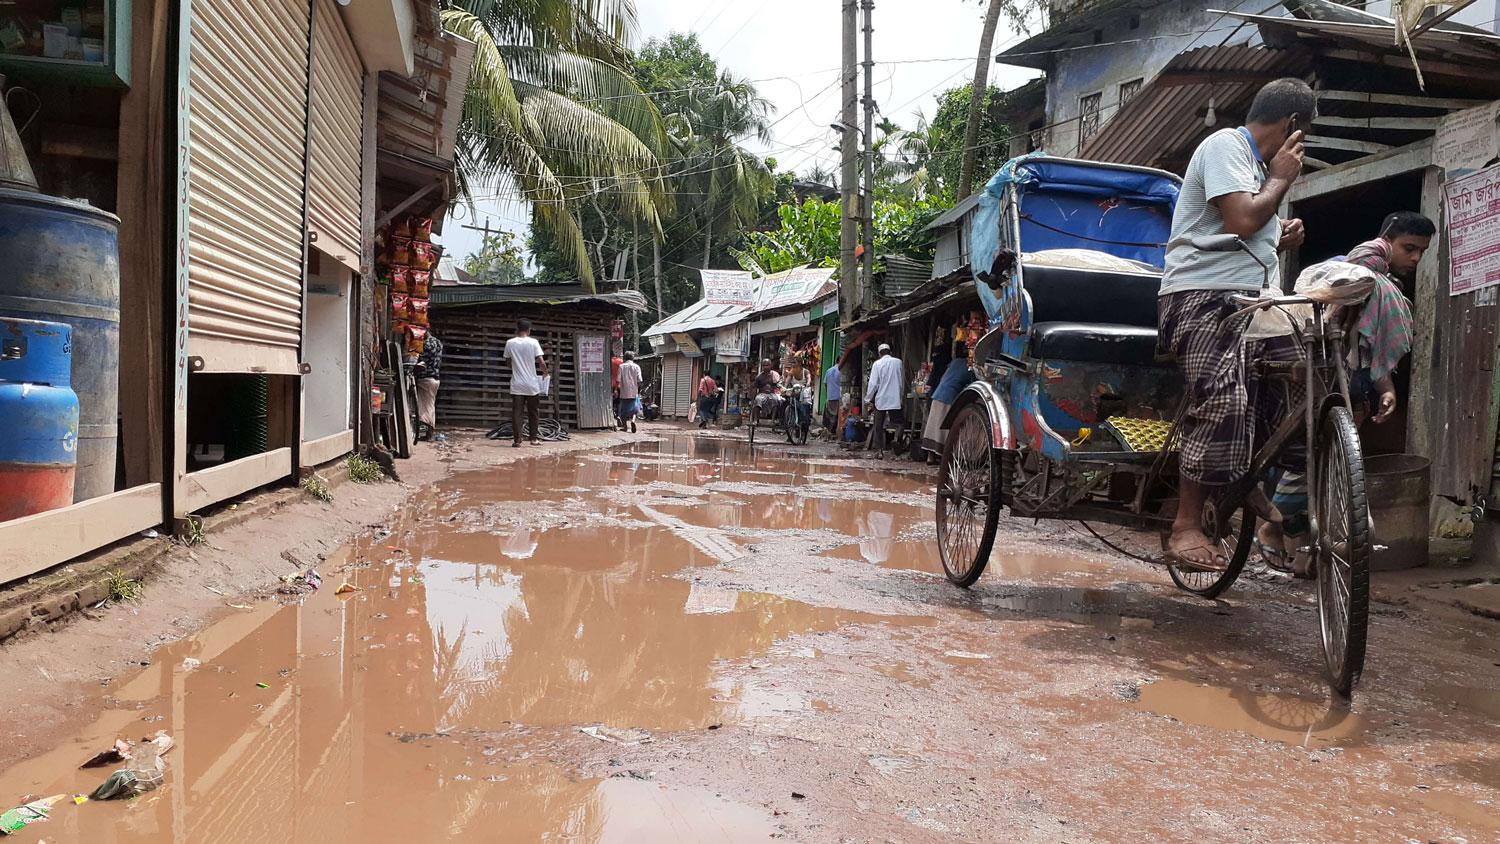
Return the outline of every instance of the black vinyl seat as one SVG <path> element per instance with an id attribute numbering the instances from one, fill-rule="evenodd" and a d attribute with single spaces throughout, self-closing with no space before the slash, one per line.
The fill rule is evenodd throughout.
<path id="1" fill-rule="evenodd" d="M 1156 353 L 1157 300 L 1161 276 L 1148 273 L 1130 273 L 1042 266 L 1024 266 L 1022 271 L 1025 288 L 1032 302 L 1033 323 L 1030 356 L 1044 359 L 1151 366 L 1158 364 Z"/>
<path id="2" fill-rule="evenodd" d="M 1157 331 L 1153 328 L 1118 324 L 1100 323 L 1049 322 L 1032 325 L 1031 356 L 1044 359 L 1146 366 L 1156 365 Z"/>

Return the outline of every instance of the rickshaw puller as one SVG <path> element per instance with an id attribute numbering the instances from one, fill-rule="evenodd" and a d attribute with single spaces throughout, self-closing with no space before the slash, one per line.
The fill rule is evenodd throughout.
<path id="1" fill-rule="evenodd" d="M 1166 549 L 1171 561 L 1195 569 L 1222 570 L 1227 562 L 1202 528 L 1203 508 L 1210 494 L 1242 478 L 1249 468 L 1256 420 L 1249 361 L 1292 353 L 1286 344 L 1245 344 L 1239 325 L 1228 322 L 1239 309 L 1233 296 L 1258 294 L 1265 285 L 1278 292 L 1277 252 L 1299 246 L 1305 234 L 1300 220 L 1281 220 L 1276 212 L 1301 170 L 1304 151 L 1302 126 L 1315 117 L 1316 97 L 1305 81 L 1288 78 L 1267 83 L 1254 98 L 1244 126 L 1216 131 L 1199 145 L 1189 163 L 1173 218 L 1159 301 L 1158 348 L 1176 357 L 1190 397 L 1180 444 L 1180 498 Z M 1193 248 L 1192 238 L 1228 233 L 1241 237 L 1248 251 L 1208 252 Z M 1262 519 L 1279 523 L 1280 515 L 1258 486 L 1245 500 Z M 1269 279 L 1261 265 L 1271 266 Z"/>

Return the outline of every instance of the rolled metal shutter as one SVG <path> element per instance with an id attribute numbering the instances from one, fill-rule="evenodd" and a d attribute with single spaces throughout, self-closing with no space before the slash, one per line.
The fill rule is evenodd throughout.
<path id="1" fill-rule="evenodd" d="M 670 417 L 685 417 L 690 409 L 692 389 L 692 362 L 686 356 L 679 354 L 670 354 L 663 357 L 663 369 L 660 404 L 663 415 Z"/>
<path id="2" fill-rule="evenodd" d="M 190 162 L 188 242 L 189 354 L 203 358 L 203 371 L 297 374 L 301 331 L 308 81 L 309 9 L 306 0 L 270 0 L 252 5 L 234 0 L 195 0 L 192 6 L 190 66 Z"/>
<path id="3" fill-rule="evenodd" d="M 316 248 L 358 273 L 360 267 L 361 241 L 361 183 L 363 84 L 364 70 L 352 40 L 332 0 L 315 0 L 312 46 L 312 82 L 309 111 L 308 226 Z"/>

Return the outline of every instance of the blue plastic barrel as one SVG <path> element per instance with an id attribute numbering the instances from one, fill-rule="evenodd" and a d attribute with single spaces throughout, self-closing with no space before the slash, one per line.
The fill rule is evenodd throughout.
<path id="1" fill-rule="evenodd" d="M 0 317 L 61 322 L 72 327 L 73 353 L 72 384 L 80 402 L 75 500 L 82 501 L 115 491 L 118 405 L 120 274 L 118 252 L 118 217 L 83 203 L 29 192 L 0 189 Z"/>
<path id="2" fill-rule="evenodd" d="M 0 427 L 6 434 L 0 438 L 0 521 L 67 506 L 73 503 L 80 402 L 70 385 L 72 361 L 71 327 L 60 323 L 0 317 Z"/>

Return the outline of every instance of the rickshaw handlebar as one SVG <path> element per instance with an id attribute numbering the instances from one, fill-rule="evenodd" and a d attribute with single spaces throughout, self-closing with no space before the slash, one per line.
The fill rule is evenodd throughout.
<path id="1" fill-rule="evenodd" d="M 1304 296 L 1296 295 L 1265 298 L 1258 296 L 1239 294 L 1232 295 L 1232 301 L 1246 311 L 1272 307 L 1317 304 L 1314 300 Z"/>

